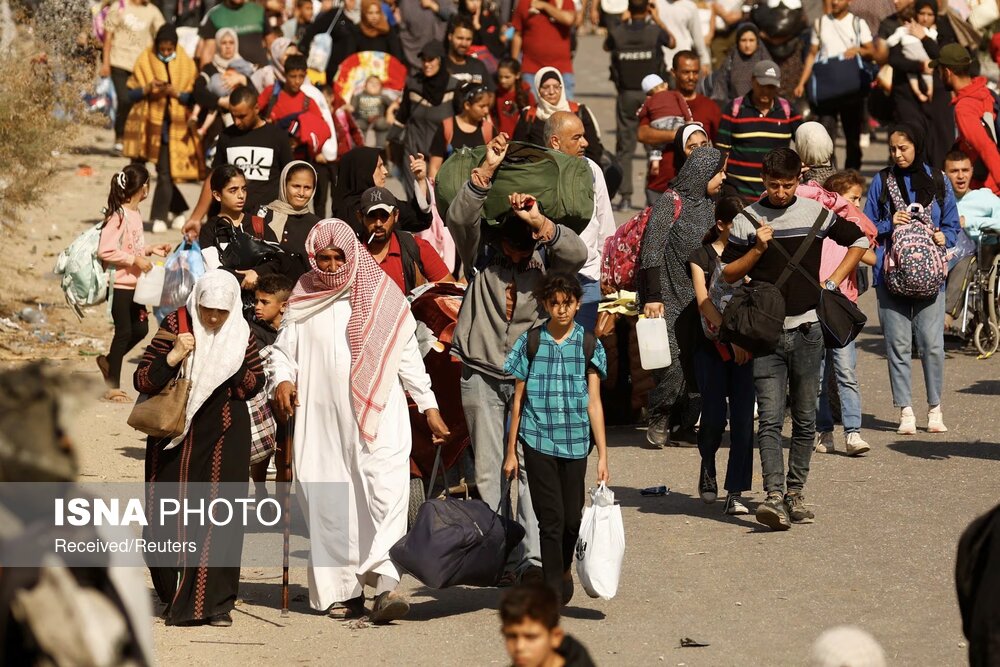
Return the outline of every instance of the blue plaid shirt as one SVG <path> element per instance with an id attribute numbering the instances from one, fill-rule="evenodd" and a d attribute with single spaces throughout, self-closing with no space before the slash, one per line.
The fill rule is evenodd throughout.
<path id="1" fill-rule="evenodd" d="M 590 447 L 590 423 L 587 411 L 589 400 L 587 377 L 588 366 L 596 369 L 602 378 L 606 377 L 606 356 L 601 342 L 597 341 L 592 359 L 587 362 L 584 358 L 584 329 L 576 323 L 571 333 L 562 343 L 556 343 L 546 326 L 542 326 L 538 351 L 533 360 L 529 361 L 527 351 L 527 332 L 520 336 L 507 356 L 504 371 L 518 379 L 526 382 L 525 397 L 518 436 L 523 443 L 543 454 L 560 458 L 578 459 L 587 457 Z"/>

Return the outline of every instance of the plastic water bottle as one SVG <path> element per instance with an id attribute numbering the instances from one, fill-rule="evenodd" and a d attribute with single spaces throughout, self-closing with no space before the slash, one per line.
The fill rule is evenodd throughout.
<path id="1" fill-rule="evenodd" d="M 666 320 L 662 318 L 644 318 L 639 318 L 636 328 L 640 357 L 640 362 L 643 369 L 649 370 L 667 367 L 671 364 L 671 358 Z"/>

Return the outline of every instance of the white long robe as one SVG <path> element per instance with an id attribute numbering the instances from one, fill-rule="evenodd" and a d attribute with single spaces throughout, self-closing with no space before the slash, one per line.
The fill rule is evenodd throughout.
<path id="1" fill-rule="evenodd" d="M 371 448 L 362 440 L 350 398 L 351 357 L 346 328 L 352 310 L 346 295 L 314 315 L 297 323 L 288 322 L 281 328 L 269 360 L 269 371 L 275 386 L 285 380 L 296 383 L 300 405 L 296 412 L 293 459 L 297 496 L 309 521 L 310 551 L 308 574 L 311 608 L 321 610 L 361 595 L 365 584 L 375 585 L 378 574 L 400 579 L 400 573 L 389 558 L 389 548 L 405 534 L 408 508 L 409 460 L 412 440 L 404 386 L 421 411 L 438 407 L 414 335 L 404 345 L 398 376 L 402 383 L 396 383 L 381 414 L 377 440 Z M 338 525 L 337 514 L 325 511 L 318 486 L 301 485 L 312 482 L 346 482 L 349 487 L 348 525 Z M 345 542 L 348 548 L 345 566 L 313 565 L 333 562 L 331 554 L 343 554 Z"/>

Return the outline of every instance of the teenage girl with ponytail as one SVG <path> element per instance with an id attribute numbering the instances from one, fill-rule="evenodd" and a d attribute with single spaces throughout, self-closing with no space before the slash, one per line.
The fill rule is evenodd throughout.
<path id="1" fill-rule="evenodd" d="M 152 254 L 165 255 L 171 251 L 170 243 L 147 248 L 144 243 L 143 222 L 138 205 L 149 195 L 149 173 L 143 164 L 130 164 L 112 177 L 98 251 L 98 256 L 106 267 L 115 267 L 111 311 L 114 327 L 114 335 L 108 354 L 97 356 L 97 362 L 108 388 L 104 396 L 105 400 L 120 403 L 132 402 L 119 386 L 122 362 L 126 354 L 146 337 L 148 330 L 146 309 L 132 300 L 139 275 L 148 271 L 154 266 L 148 257 Z"/>

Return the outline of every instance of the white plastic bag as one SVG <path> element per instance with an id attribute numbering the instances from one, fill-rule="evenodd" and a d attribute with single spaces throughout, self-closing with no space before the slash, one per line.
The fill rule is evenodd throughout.
<path id="1" fill-rule="evenodd" d="M 591 505 L 585 508 L 582 518 L 579 536 L 575 551 L 577 574 L 583 588 L 590 597 L 608 599 L 613 598 L 617 592 L 625 548 L 624 530 L 620 506 L 614 504 L 614 493 L 602 481 L 597 489 L 590 489 Z"/>
<path id="2" fill-rule="evenodd" d="M 138 278 L 133 297 L 133 302 L 154 308 L 160 305 L 165 276 L 165 268 L 163 263 L 154 263 L 151 270 L 141 274 Z"/>

